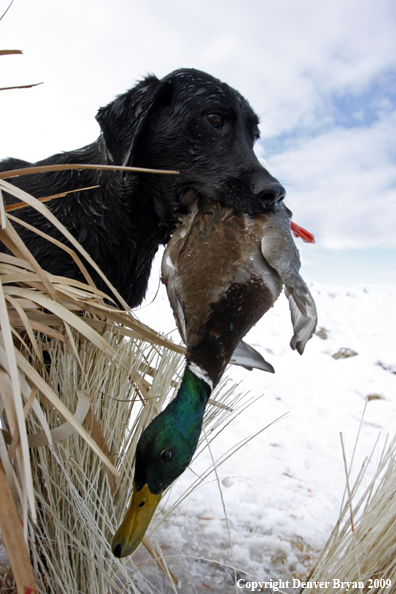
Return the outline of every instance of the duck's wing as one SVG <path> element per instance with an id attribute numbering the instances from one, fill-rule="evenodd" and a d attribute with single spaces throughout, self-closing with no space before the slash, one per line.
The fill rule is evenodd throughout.
<path id="1" fill-rule="evenodd" d="M 267 213 L 267 219 L 263 226 L 263 237 L 261 243 L 261 251 L 266 260 L 278 273 L 285 287 L 285 293 L 288 298 L 294 332 L 290 345 L 292 349 L 296 349 L 302 355 L 306 344 L 315 332 L 317 321 L 317 312 L 314 300 L 306 284 L 299 273 L 301 264 L 298 250 L 294 242 L 290 229 L 290 219 L 286 208 L 282 204 L 276 213 Z"/>
<path id="2" fill-rule="evenodd" d="M 177 326 L 183 341 L 187 344 L 185 316 L 177 291 L 178 279 L 177 275 L 178 259 L 179 253 L 183 246 L 185 234 L 185 228 L 179 227 L 174 233 L 164 253 L 161 266 L 161 280 L 166 285 L 168 297 Z"/>
<path id="3" fill-rule="evenodd" d="M 235 350 L 230 361 L 231 364 L 242 366 L 248 370 L 252 370 L 253 368 L 258 369 L 272 373 L 276 373 L 272 365 L 266 361 L 262 355 L 252 347 L 246 343 L 242 340 L 238 345 Z"/>
<path id="4" fill-rule="evenodd" d="M 317 321 L 317 312 L 315 303 L 309 290 L 304 282 L 304 288 L 285 286 L 285 294 L 289 301 L 289 304 L 294 333 L 290 343 L 291 348 L 298 351 L 302 355 L 306 344 L 313 335 L 316 329 Z"/>

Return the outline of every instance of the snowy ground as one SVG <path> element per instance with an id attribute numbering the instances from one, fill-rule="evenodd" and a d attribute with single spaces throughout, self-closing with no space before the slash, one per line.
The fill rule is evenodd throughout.
<path id="1" fill-rule="evenodd" d="M 248 335 L 247 342 L 262 352 L 275 368 L 275 375 L 256 371 L 251 372 L 231 366 L 227 374 L 240 384 L 239 390 L 260 398 L 228 426 L 212 445 L 212 454 L 216 459 L 243 438 L 253 434 L 285 414 L 218 469 L 222 498 L 215 475 L 211 475 L 159 528 L 157 535 L 164 554 L 175 557 L 168 561 L 172 571 L 180 581 L 179 590 L 184 594 L 210 592 L 226 594 L 236 591 L 233 564 L 238 568 L 237 579 L 275 581 L 304 577 L 327 539 L 337 519 L 345 486 L 345 477 L 340 436 L 342 432 L 347 458 L 351 458 L 364 408 L 367 403 L 354 464 L 355 472 L 359 469 L 364 458 L 370 454 L 379 435 L 393 434 L 396 411 L 396 363 L 394 345 L 394 332 L 396 328 L 396 286 L 371 285 L 349 288 L 308 283 L 317 304 L 322 337 L 314 336 L 302 357 L 288 347 L 292 330 L 286 297 L 282 295 L 274 307 Z M 139 319 L 166 333 L 175 327 L 163 286 L 152 303 L 138 312 Z M 210 454 L 207 450 L 178 481 L 169 494 L 164 507 L 166 511 L 186 488 L 211 464 Z M 172 592 L 149 563 L 141 572 L 150 579 L 152 592 Z M 353 349 L 358 355 L 337 360 L 331 356 L 343 348 Z M 132 561 L 138 566 L 150 559 L 141 546 Z M 149 299 L 158 287 L 154 279 Z M 287 592 L 297 592 L 290 588 L 282 588 Z"/>

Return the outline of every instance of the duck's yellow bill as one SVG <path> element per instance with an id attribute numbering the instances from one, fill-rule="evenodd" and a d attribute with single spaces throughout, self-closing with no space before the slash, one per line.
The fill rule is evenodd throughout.
<path id="1" fill-rule="evenodd" d="M 116 533 L 113 539 L 112 546 L 113 554 L 119 558 L 127 556 L 131 554 L 136 550 L 145 534 L 149 524 L 162 496 L 162 492 L 157 495 L 152 494 L 146 483 L 140 491 L 136 491 L 134 485 L 131 505 L 126 514 L 122 523 Z"/>

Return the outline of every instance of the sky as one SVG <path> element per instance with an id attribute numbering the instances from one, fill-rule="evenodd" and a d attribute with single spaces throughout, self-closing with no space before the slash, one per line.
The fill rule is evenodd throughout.
<path id="1" fill-rule="evenodd" d="M 266 159 L 270 171 L 287 189 L 287 204 L 294 213 L 294 221 L 316 235 L 315 246 L 299 243 L 305 278 L 333 284 L 396 283 L 396 4 L 391 0 L 216 0 L 69 0 L 63 3 L 52 0 L 16 0 L 0 22 L 0 49 L 21 49 L 24 55 L 0 57 L 0 87 L 37 83 L 44 83 L 31 89 L 0 92 L 0 158 L 14 156 L 33 162 L 57 152 L 71 150 L 93 142 L 100 133 L 95 117 L 96 111 L 150 72 L 161 77 L 180 67 L 193 67 L 210 73 L 242 92 L 260 117 L 261 138 L 255 147 L 258 156 Z M 0 15 L 6 10 L 10 0 L 0 0 Z"/>

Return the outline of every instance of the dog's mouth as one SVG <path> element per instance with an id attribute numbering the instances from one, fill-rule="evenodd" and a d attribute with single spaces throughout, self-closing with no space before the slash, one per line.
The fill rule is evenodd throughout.
<path id="1" fill-rule="evenodd" d="M 252 216 L 277 210 L 285 197 L 285 192 L 281 185 L 277 182 L 268 184 L 268 187 L 255 192 L 247 181 L 236 178 L 227 182 L 215 191 L 212 198 L 223 203 L 228 206 L 234 208 L 239 211 L 244 212 Z"/>
<path id="2" fill-rule="evenodd" d="M 181 193 L 179 200 L 179 206 L 178 210 L 179 214 L 187 214 L 194 206 L 201 196 L 216 202 L 220 202 L 226 206 L 253 216 L 267 212 L 273 212 L 277 211 L 285 198 L 286 192 L 279 182 L 275 180 L 268 180 L 268 187 L 256 192 L 253 191 L 247 180 L 236 178 L 228 180 L 221 184 L 211 188 L 198 189 L 193 187 L 188 188 Z"/>

